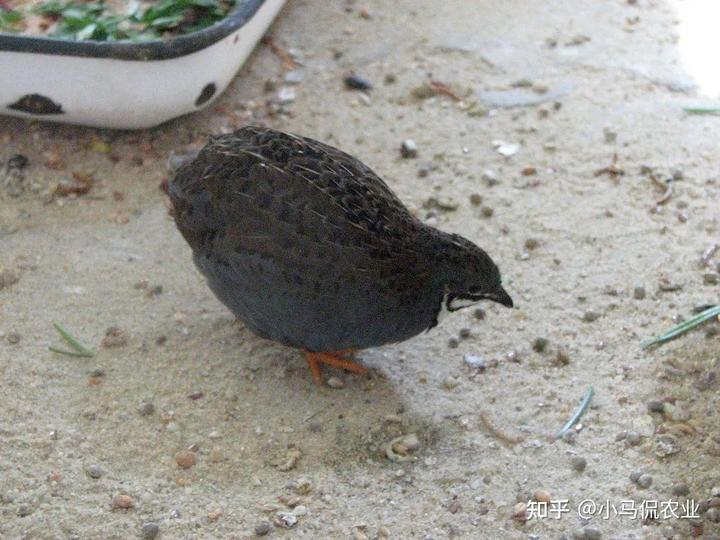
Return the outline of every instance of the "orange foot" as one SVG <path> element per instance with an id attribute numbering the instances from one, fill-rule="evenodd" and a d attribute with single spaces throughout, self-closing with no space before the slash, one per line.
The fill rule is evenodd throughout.
<path id="1" fill-rule="evenodd" d="M 325 364 L 350 371 L 357 374 L 362 375 L 367 373 L 368 369 L 342 356 L 346 355 L 353 356 L 354 350 L 344 350 L 346 351 L 328 352 L 317 352 L 303 351 L 310 368 L 313 378 L 318 385 L 322 386 L 322 381 L 320 364 Z"/>

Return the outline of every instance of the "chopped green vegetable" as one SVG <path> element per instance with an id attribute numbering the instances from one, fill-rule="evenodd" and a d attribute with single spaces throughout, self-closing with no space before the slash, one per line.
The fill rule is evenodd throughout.
<path id="1" fill-rule="evenodd" d="M 123 40 L 144 41 L 162 38 L 165 34 L 176 35 L 194 32 L 210 26 L 223 19 L 233 7 L 237 0 L 161 0 L 143 11 L 138 4 L 132 5 L 126 14 L 111 14 L 103 1 L 84 3 L 75 1 L 49 0 L 24 12 L 16 11 L 0 10 L 0 31 L 22 32 L 21 22 L 26 14 L 38 15 L 54 20 L 49 36 L 70 40 L 117 41 Z"/>
<path id="2" fill-rule="evenodd" d="M 4 10 L 0 9 L 0 31 L 14 31 L 15 26 L 22 21 L 23 17 L 19 12 L 12 10 Z"/>

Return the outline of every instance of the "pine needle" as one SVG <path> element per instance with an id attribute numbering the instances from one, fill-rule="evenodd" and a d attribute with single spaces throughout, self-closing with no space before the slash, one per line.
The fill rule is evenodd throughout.
<path id="1" fill-rule="evenodd" d="M 53 323 L 53 326 L 61 336 L 66 343 L 74 350 L 74 352 L 60 349 L 53 347 L 49 347 L 49 350 L 59 353 L 82 357 L 93 357 L 95 353 L 80 343 L 80 342 L 58 323 Z"/>
<path id="2" fill-rule="evenodd" d="M 642 345 L 644 349 L 654 346 L 663 344 L 668 342 L 716 317 L 720 317 L 720 305 L 716 305 L 705 310 L 693 317 L 675 326 L 665 333 L 659 336 L 646 341 Z"/>
<path id="3" fill-rule="evenodd" d="M 689 114 L 720 114 L 720 107 L 683 107 L 684 111 Z"/>
<path id="4" fill-rule="evenodd" d="M 568 421 L 556 434 L 556 438 L 560 438 L 576 424 L 588 409 L 594 395 L 594 391 L 593 387 L 589 387 L 579 406 Z"/>

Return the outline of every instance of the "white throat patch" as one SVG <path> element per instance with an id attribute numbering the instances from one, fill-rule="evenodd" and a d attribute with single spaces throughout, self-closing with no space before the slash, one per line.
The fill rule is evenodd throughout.
<path id="1" fill-rule="evenodd" d="M 445 293 L 442 299 L 439 313 L 437 317 L 438 323 L 445 319 L 447 314 L 463 308 L 471 306 L 479 302 L 479 300 L 456 298 L 458 297 L 451 298 L 450 293 Z"/>

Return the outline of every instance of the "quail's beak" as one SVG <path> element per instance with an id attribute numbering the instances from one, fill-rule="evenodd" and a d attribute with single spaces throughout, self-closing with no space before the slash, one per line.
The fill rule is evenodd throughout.
<path id="1" fill-rule="evenodd" d="M 498 285 L 497 289 L 491 293 L 487 293 L 483 296 L 487 299 L 491 300 L 509 308 L 514 307 L 514 303 L 512 299 L 508 293 L 504 289 L 501 285 Z"/>

